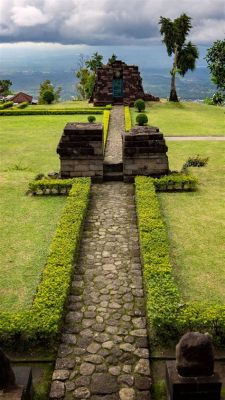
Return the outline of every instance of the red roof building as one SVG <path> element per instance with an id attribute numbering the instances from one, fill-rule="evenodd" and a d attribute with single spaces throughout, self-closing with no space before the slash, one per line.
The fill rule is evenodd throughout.
<path id="1" fill-rule="evenodd" d="M 20 92 L 16 94 L 11 97 L 10 100 L 14 102 L 15 103 L 19 103 L 17 104 L 24 102 L 29 102 L 27 103 L 32 104 L 32 101 L 33 97 L 25 93 L 21 92 Z"/>

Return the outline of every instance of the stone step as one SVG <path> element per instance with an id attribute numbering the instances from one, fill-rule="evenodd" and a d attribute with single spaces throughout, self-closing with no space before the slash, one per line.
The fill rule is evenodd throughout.
<path id="1" fill-rule="evenodd" d="M 107 172 L 109 173 L 104 173 L 103 179 L 105 180 L 103 181 L 123 181 L 123 173 L 121 172 Z"/>
<path id="2" fill-rule="evenodd" d="M 110 173 L 121 172 L 122 174 L 123 170 L 123 164 L 122 162 L 118 163 L 110 163 L 104 162 L 103 165 L 103 173 L 105 174 Z"/>

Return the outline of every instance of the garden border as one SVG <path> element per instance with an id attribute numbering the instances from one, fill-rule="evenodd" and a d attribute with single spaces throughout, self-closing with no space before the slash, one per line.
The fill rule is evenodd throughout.
<path id="1" fill-rule="evenodd" d="M 132 128 L 132 122 L 131 117 L 130 108 L 129 106 L 125 106 L 124 109 L 124 114 L 125 128 L 125 132 L 129 132 Z"/>
<path id="2" fill-rule="evenodd" d="M 0 314 L 0 340 L 2 344 L 14 344 L 18 342 L 23 343 L 27 343 L 36 345 L 42 343 L 54 343 L 62 321 L 64 308 L 65 303 L 69 292 L 74 265 L 77 257 L 81 233 L 88 205 L 91 185 L 90 178 L 75 178 L 64 208 L 51 244 L 47 261 L 42 273 L 42 277 L 40 282 L 30 310 L 26 310 L 14 313 L 4 312 Z"/>
<path id="3" fill-rule="evenodd" d="M 4 110 L 0 110 L 0 116 L 13 116 L 44 115 L 78 115 L 76 114 L 85 115 L 102 115 L 106 109 L 104 108 L 99 109 L 99 108 L 91 108 L 87 109 L 78 109 L 63 109 L 43 110 L 39 109 L 35 110 L 26 109 L 8 110 L 9 109 Z"/>
<path id="4" fill-rule="evenodd" d="M 152 339 L 163 344 L 174 341 L 187 331 L 193 330 L 197 330 L 211 333 L 214 337 L 214 341 L 218 344 L 225 345 L 225 305 L 213 305 L 196 302 L 183 302 L 180 296 L 172 271 L 169 254 L 169 244 L 165 226 L 161 214 L 153 179 L 146 177 L 135 177 L 135 194 L 140 244 L 144 275 L 144 283 L 146 292 L 147 306 L 147 315 L 149 323 L 149 333 Z"/>

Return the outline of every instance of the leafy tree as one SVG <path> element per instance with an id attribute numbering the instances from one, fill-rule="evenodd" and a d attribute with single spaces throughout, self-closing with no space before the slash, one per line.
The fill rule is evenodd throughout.
<path id="1" fill-rule="evenodd" d="M 118 57 L 113 53 L 112 55 L 108 60 L 108 64 L 112 64 L 116 61 Z"/>
<path id="2" fill-rule="evenodd" d="M 205 58 L 208 64 L 208 68 L 209 68 L 211 74 L 211 78 L 212 82 L 216 85 L 219 90 L 225 91 L 225 39 L 223 40 L 219 40 L 213 43 L 212 47 L 207 50 L 207 53 Z"/>
<path id="3" fill-rule="evenodd" d="M 55 88 L 53 84 L 52 84 L 50 80 L 45 80 L 40 84 L 39 93 L 38 103 L 41 104 L 50 104 L 52 102 L 58 102 L 60 98 L 61 88 L 62 87 Z M 52 93 L 51 98 L 52 99 L 49 103 L 50 97 L 49 91 L 50 92 Z M 46 93 L 47 91 L 47 95 Z"/>
<path id="4" fill-rule="evenodd" d="M 196 60 L 199 56 L 198 52 L 197 47 L 190 42 L 186 43 L 186 38 L 190 31 L 192 27 L 191 22 L 191 18 L 185 14 L 181 14 L 179 18 L 172 20 L 161 16 L 159 23 L 161 26 L 160 32 L 163 37 L 163 43 L 165 43 L 167 50 L 168 56 L 174 55 L 173 64 L 172 68 L 170 72 L 171 76 L 171 87 L 169 101 L 178 101 L 176 89 L 176 74 L 178 73 L 182 76 L 184 76 L 188 70 L 194 70 Z"/>
<path id="5" fill-rule="evenodd" d="M 102 67 L 103 63 L 103 56 L 97 52 L 95 53 L 94 53 L 90 59 L 85 62 L 86 65 L 88 69 L 94 73 L 96 76 L 97 70 L 97 69 Z"/>
<path id="6" fill-rule="evenodd" d="M 94 74 L 90 73 L 90 71 L 86 68 L 81 68 L 76 72 L 76 76 L 79 80 L 76 86 L 76 88 L 78 93 L 78 97 L 81 99 L 88 99 L 91 95 L 93 90 L 94 84 Z"/>
<path id="7" fill-rule="evenodd" d="M 97 70 L 99 68 L 103 65 L 103 56 L 97 52 L 95 53 L 94 53 L 90 59 L 85 59 L 84 55 L 81 54 L 78 63 L 78 69 L 76 72 L 76 76 L 79 80 L 76 86 L 77 91 L 78 93 L 78 97 L 82 99 L 87 99 L 91 97 L 94 87 Z"/>
<path id="8" fill-rule="evenodd" d="M 10 87 L 12 84 L 13 83 L 9 80 L 0 80 L 0 93 L 1 95 L 6 96 L 10 94 L 11 94 Z"/>
<path id="9" fill-rule="evenodd" d="M 48 90 L 47 90 L 43 92 L 43 96 L 42 97 L 44 102 L 48 104 L 51 104 L 54 100 L 54 93 L 52 91 Z"/>

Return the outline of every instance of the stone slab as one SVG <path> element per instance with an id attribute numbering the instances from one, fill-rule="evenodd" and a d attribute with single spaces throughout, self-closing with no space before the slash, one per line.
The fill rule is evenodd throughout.
<path id="1" fill-rule="evenodd" d="M 176 369 L 176 363 L 173 361 L 168 361 L 166 364 L 166 377 L 169 400 L 220 400 L 220 395 L 222 383 L 218 374 L 216 373 L 209 377 L 181 377 L 178 373 Z"/>

